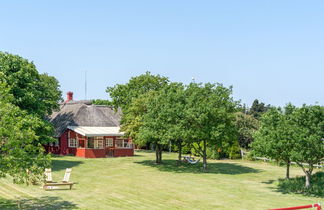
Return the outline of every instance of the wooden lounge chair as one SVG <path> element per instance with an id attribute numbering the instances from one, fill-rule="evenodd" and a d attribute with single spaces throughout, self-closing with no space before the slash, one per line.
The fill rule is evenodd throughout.
<path id="1" fill-rule="evenodd" d="M 71 190 L 74 183 L 73 182 L 69 182 L 70 177 L 72 169 L 71 168 L 67 168 L 62 182 L 58 183 L 59 182 L 47 182 L 43 185 L 43 189 L 45 190 L 54 189 L 53 187 L 64 186 L 69 186 L 70 190 Z"/>
<path id="2" fill-rule="evenodd" d="M 48 168 L 46 169 L 45 170 L 45 174 L 44 172 L 45 178 L 45 182 L 48 183 L 54 183 L 53 179 L 52 181 L 52 175 L 51 170 L 52 169 Z"/>

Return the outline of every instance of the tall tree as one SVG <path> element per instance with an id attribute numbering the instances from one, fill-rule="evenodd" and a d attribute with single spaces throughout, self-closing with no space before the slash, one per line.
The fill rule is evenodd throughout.
<path id="1" fill-rule="evenodd" d="M 292 117 L 290 123 L 294 125 L 297 128 L 294 130 L 295 142 L 292 152 L 292 160 L 296 162 L 302 169 L 305 174 L 305 186 L 310 188 L 311 182 L 311 178 L 314 167 L 314 165 L 319 163 L 324 157 L 324 107 L 316 105 L 310 106 L 303 105 L 302 107 L 297 109 L 292 112 Z M 302 163 L 307 163 L 308 165 L 307 167 Z"/>
<path id="2" fill-rule="evenodd" d="M 153 75 L 149 72 L 146 72 L 146 73 L 139 76 L 133 77 L 125 84 L 118 84 L 113 87 L 109 87 L 105 90 L 110 96 L 112 99 L 112 103 L 115 108 L 121 108 L 123 112 L 131 104 L 132 100 L 152 90 L 159 90 L 170 81 L 167 79 L 169 78 L 158 75 Z"/>
<path id="3" fill-rule="evenodd" d="M 178 159 L 181 161 L 181 150 L 183 146 L 185 137 L 184 133 L 186 132 L 184 121 L 185 116 L 184 115 L 185 101 L 184 86 L 180 83 L 171 83 L 158 91 L 155 92 L 154 97 L 147 101 L 147 111 L 143 118 L 143 122 L 142 126 L 140 130 L 141 136 L 149 141 L 153 142 L 156 146 L 157 152 L 157 163 L 160 163 L 162 159 L 162 154 L 160 148 L 166 145 L 171 141 L 173 141 L 177 144 L 179 151 Z"/>
<path id="4" fill-rule="evenodd" d="M 1 160 L 0 172 L 1 176 L 8 174 L 14 177 L 15 182 L 28 182 L 33 179 L 41 178 L 43 172 L 43 168 L 49 164 L 48 156 L 44 154 L 43 145 L 56 140 L 52 138 L 53 130 L 52 125 L 45 120 L 46 115 L 51 114 L 53 109 L 60 107 L 58 103 L 61 99 L 61 93 L 58 82 L 55 78 L 47 75 L 38 73 L 34 64 L 21 57 L 7 53 L 0 52 L 0 162 Z"/>
<path id="5" fill-rule="evenodd" d="M 248 114 L 252 115 L 254 118 L 259 119 L 263 113 L 265 113 L 270 107 L 270 105 L 266 105 L 262 102 L 259 102 L 258 98 L 257 100 L 256 98 L 253 102 L 253 103 L 250 109 Z"/>
<path id="6" fill-rule="evenodd" d="M 236 126 L 239 134 L 238 139 L 240 147 L 247 149 L 250 148 L 250 143 L 252 143 L 253 139 L 253 133 L 256 132 L 259 126 L 259 122 L 253 116 L 239 112 L 238 112 L 234 115 L 236 115 Z"/>
<path id="7" fill-rule="evenodd" d="M 289 104 L 285 108 L 283 112 L 281 109 L 276 108 L 272 108 L 266 113 L 261 117 L 259 130 L 254 135 L 255 140 L 252 144 L 253 152 L 257 155 L 264 156 L 275 160 L 284 162 L 286 165 L 286 178 L 289 179 L 289 170 L 290 164 L 292 160 L 292 151 L 294 147 L 296 135 L 295 134 L 296 127 L 290 123 L 291 114 L 295 107 Z"/>
<path id="8" fill-rule="evenodd" d="M 116 109 L 121 108 L 123 113 L 121 121 L 121 130 L 126 132 L 124 133 L 133 139 L 136 144 L 142 145 L 148 142 L 154 143 L 157 150 L 157 162 L 160 162 L 160 154 L 162 154 L 162 148 L 161 144 L 160 139 L 151 140 L 155 138 L 154 136 L 149 136 L 153 133 L 147 132 L 147 130 L 140 131 L 143 125 L 143 118 L 147 112 L 147 105 L 149 101 L 154 97 L 154 93 L 158 91 L 168 84 L 169 81 L 168 78 L 158 75 L 153 75 L 149 72 L 145 72 L 147 73 L 132 78 L 125 84 L 118 84 L 113 87 L 108 87 L 106 91 L 112 99 L 112 104 Z"/>
<path id="9" fill-rule="evenodd" d="M 35 114 L 42 117 L 51 113 L 53 109 L 57 109 L 59 107 L 58 103 L 61 99 L 61 93 L 58 82 L 54 77 L 49 76 L 46 74 L 39 74 L 34 64 L 23 58 L 19 56 L 6 53 L 0 52 L 0 71 L 2 75 L 3 82 L 5 82 L 9 91 L 9 93 L 13 96 L 10 102 L 23 110 L 25 110 L 30 114 Z"/>
<path id="10" fill-rule="evenodd" d="M 46 139 L 41 138 L 41 136 L 37 135 L 35 131 L 42 129 L 51 129 L 44 121 L 35 116 L 26 114 L 26 111 L 21 111 L 17 106 L 1 101 L 0 102 L 0 177 L 4 177 L 6 175 L 11 175 L 16 183 L 31 183 L 41 179 L 45 168 L 50 165 L 50 161 L 49 156 L 44 154 L 44 150 L 42 146 L 43 143 L 49 143 Z M 54 139 L 49 140 L 54 142 Z"/>
<path id="11" fill-rule="evenodd" d="M 220 84 L 212 84 L 208 83 L 203 85 L 202 84 L 190 83 L 186 90 L 186 103 L 185 112 L 186 122 L 189 126 L 186 131 L 187 139 L 191 140 L 197 153 L 203 158 L 203 170 L 207 172 L 207 152 L 206 154 L 207 147 L 213 147 L 217 145 L 221 146 L 225 142 L 230 142 L 236 138 L 235 117 L 234 113 L 235 113 L 237 104 L 231 96 L 232 92 L 232 88 L 226 88 Z"/>

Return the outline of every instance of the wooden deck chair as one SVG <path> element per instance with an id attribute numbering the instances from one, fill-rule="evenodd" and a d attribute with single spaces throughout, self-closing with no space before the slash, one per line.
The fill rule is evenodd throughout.
<path id="1" fill-rule="evenodd" d="M 63 179 L 61 183 L 48 182 L 43 185 L 43 189 L 48 190 L 52 189 L 56 189 L 56 187 L 61 186 L 68 185 L 70 187 L 70 191 L 71 190 L 74 183 L 73 182 L 69 182 L 70 177 L 72 169 L 71 168 L 67 168 Z"/>
<path id="2" fill-rule="evenodd" d="M 46 168 L 44 173 L 45 177 L 45 182 L 48 183 L 52 183 L 55 181 L 52 180 L 52 176 L 51 169 L 50 168 Z"/>
<path id="3" fill-rule="evenodd" d="M 64 183 L 68 183 L 69 181 L 72 170 L 71 168 L 66 168 L 65 174 L 63 179 L 62 182 Z"/>

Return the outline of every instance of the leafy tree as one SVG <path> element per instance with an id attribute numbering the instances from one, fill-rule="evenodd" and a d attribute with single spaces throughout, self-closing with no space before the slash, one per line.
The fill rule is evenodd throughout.
<path id="1" fill-rule="evenodd" d="M 155 144 L 157 151 L 157 162 L 161 161 L 160 154 L 162 154 L 162 148 L 159 143 L 159 138 L 154 141 L 148 140 L 156 137 L 148 138 L 152 133 L 141 131 L 140 133 L 140 129 L 143 124 L 143 118 L 147 111 L 147 105 L 149 100 L 151 100 L 155 92 L 161 89 L 169 83 L 168 78 L 157 75 L 152 75 L 149 71 L 144 74 L 140 75 L 136 77 L 132 77 L 126 84 L 118 84 L 113 87 L 108 87 L 106 91 L 107 91 L 112 99 L 112 104 L 116 109 L 121 108 L 123 113 L 121 121 L 121 130 L 126 132 L 124 133 L 133 139 L 136 144 L 142 145 L 149 142 Z"/>
<path id="2" fill-rule="evenodd" d="M 125 132 L 125 135 L 131 137 L 136 144 L 140 146 L 142 146 L 148 143 L 145 139 L 141 139 L 139 136 L 139 130 L 140 128 L 143 124 L 143 117 L 147 112 L 147 105 L 150 99 L 151 100 L 155 93 L 156 92 L 152 91 L 141 95 L 134 99 L 132 101 L 129 105 L 128 108 L 123 111 L 123 114 L 121 120 L 121 130 Z"/>
<path id="3" fill-rule="evenodd" d="M 302 169 L 306 176 L 305 181 L 305 186 L 308 188 L 311 184 L 311 178 L 314 167 L 314 165 L 320 162 L 324 157 L 324 107 L 316 105 L 310 106 L 303 105 L 302 107 L 297 109 L 292 112 L 292 117 L 290 121 L 296 128 L 294 131 L 295 143 L 292 152 L 292 160 L 296 162 Z M 307 162 L 308 166 L 302 165 Z"/>
<path id="4" fill-rule="evenodd" d="M 240 112 L 238 112 L 234 115 L 236 115 L 236 126 L 239 134 L 238 139 L 240 147 L 247 149 L 248 149 L 250 144 L 253 140 L 253 133 L 257 130 L 259 126 L 259 122 L 253 116 Z"/>
<path id="5" fill-rule="evenodd" d="M 112 102 L 108 100 L 99 99 L 96 99 L 91 101 L 93 103 L 91 104 L 100 105 L 112 106 Z"/>
<path id="6" fill-rule="evenodd" d="M 15 183 L 32 183 L 41 179 L 45 168 L 50 165 L 50 161 L 49 156 L 44 154 L 44 150 L 41 144 L 54 140 L 49 138 L 47 142 L 42 138 L 36 134 L 35 130 L 43 129 L 48 125 L 44 125 L 44 121 L 32 115 L 28 115 L 25 111 L 21 111 L 18 107 L 0 100 L 0 178 L 9 175 L 13 177 Z"/>
<path id="7" fill-rule="evenodd" d="M 287 166 L 286 171 L 286 178 L 289 179 L 289 170 L 290 164 L 292 160 L 292 151 L 294 147 L 295 137 L 296 139 L 295 132 L 296 128 L 290 123 L 291 113 L 295 108 L 291 105 L 287 105 L 285 108 L 285 111 L 276 108 L 272 108 L 266 113 L 261 117 L 259 130 L 254 135 L 255 140 L 252 144 L 253 152 L 257 155 L 259 155 L 274 159 L 279 162 L 280 161 L 284 162 Z"/>
<path id="8" fill-rule="evenodd" d="M 44 155 L 43 145 L 56 140 L 51 137 L 53 133 L 53 128 L 51 124 L 45 120 L 46 115 L 51 114 L 53 109 L 60 107 L 58 103 L 61 99 L 61 93 L 58 82 L 55 78 L 47 75 L 38 73 L 34 64 L 21 57 L 7 53 L 0 52 L 0 163 L 0 175 L 3 176 L 7 174 L 13 176 L 15 182 L 29 182 L 32 180 L 36 180 L 42 176 L 44 167 L 49 165 L 49 161 L 48 156 Z"/>
<path id="9" fill-rule="evenodd" d="M 263 113 L 265 113 L 270 107 L 270 105 L 268 105 L 266 106 L 262 101 L 261 103 L 257 100 L 259 99 L 255 99 L 253 102 L 253 103 L 249 111 L 249 114 L 253 116 L 254 118 L 259 119 Z"/>
<path id="10" fill-rule="evenodd" d="M 48 114 L 51 114 L 52 110 L 57 109 L 59 106 L 58 102 L 61 100 L 61 93 L 58 82 L 54 77 L 49 76 L 46 74 L 39 74 L 36 69 L 35 65 L 27 60 L 19 56 L 6 53 L 0 52 L 0 71 L 2 74 L 2 81 L 6 84 L 10 94 L 12 95 L 10 103 L 15 105 L 31 114 L 35 114 L 41 117 L 43 117 Z"/>
<path id="11" fill-rule="evenodd" d="M 152 142 L 156 145 L 157 157 L 157 163 L 161 163 L 162 157 L 161 148 L 166 145 L 172 140 L 177 143 L 179 155 L 178 154 L 179 163 L 181 160 L 181 153 L 184 142 L 185 134 L 186 130 L 184 122 L 185 114 L 184 110 L 185 106 L 185 102 L 184 87 L 181 83 L 171 83 L 159 91 L 156 91 L 152 98 L 149 100 L 147 100 L 147 111 L 143 118 L 143 123 L 140 129 L 140 134 L 143 139 L 148 139 L 146 140 Z"/>
<path id="12" fill-rule="evenodd" d="M 219 84 L 212 84 L 208 83 L 203 85 L 202 84 L 190 83 L 186 90 L 186 105 L 185 110 L 186 124 L 189 125 L 186 132 L 186 138 L 191 140 L 196 151 L 203 159 L 203 170 L 207 172 L 207 147 L 214 147 L 216 146 L 221 147 L 226 142 L 230 142 L 236 139 L 235 117 L 236 105 L 231 96 L 232 92 L 232 88 L 226 88 Z"/>
<path id="13" fill-rule="evenodd" d="M 112 99 L 112 103 L 115 108 L 121 108 L 123 112 L 131 104 L 132 100 L 152 90 L 158 90 L 160 89 L 169 82 L 168 78 L 160 76 L 161 75 L 153 75 L 149 72 L 146 72 L 146 73 L 139 76 L 133 77 L 125 84 L 118 84 L 113 87 L 108 87 L 106 91 L 110 96 Z"/>

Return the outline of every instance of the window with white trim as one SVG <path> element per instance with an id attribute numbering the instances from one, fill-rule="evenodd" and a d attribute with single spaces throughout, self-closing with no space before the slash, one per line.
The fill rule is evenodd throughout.
<path id="1" fill-rule="evenodd" d="M 106 138 L 106 147 L 112 147 L 113 145 L 113 138 Z"/>
<path id="2" fill-rule="evenodd" d="M 87 141 L 88 143 L 87 148 L 98 149 L 103 149 L 104 147 L 104 142 L 103 137 L 88 137 L 88 141 Z"/>
<path id="3" fill-rule="evenodd" d="M 95 148 L 98 149 L 102 149 L 104 146 L 103 140 L 96 140 L 95 143 Z"/>
<path id="4" fill-rule="evenodd" d="M 70 138 L 69 141 L 69 147 L 76 148 L 77 146 L 77 140 L 76 139 Z"/>
<path id="5" fill-rule="evenodd" d="M 117 139 L 115 145 L 117 148 L 132 148 L 132 144 L 131 141 L 130 141 L 127 139 Z"/>

